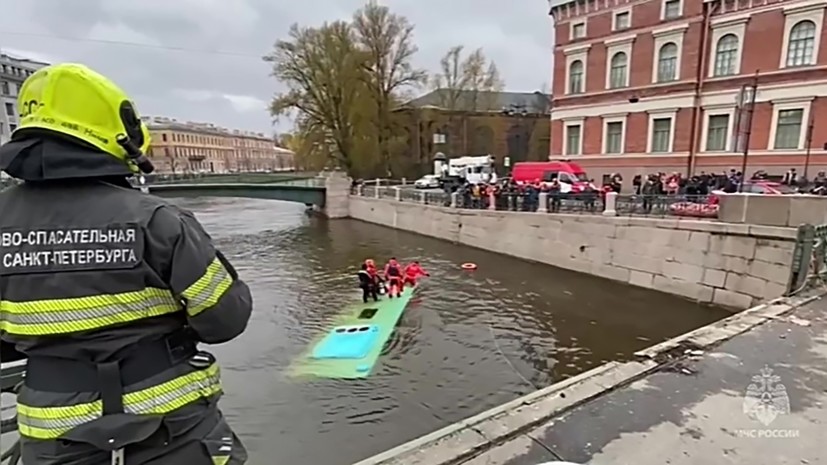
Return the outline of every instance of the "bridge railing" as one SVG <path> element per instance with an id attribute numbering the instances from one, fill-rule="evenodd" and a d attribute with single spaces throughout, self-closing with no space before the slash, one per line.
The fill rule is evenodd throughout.
<path id="1" fill-rule="evenodd" d="M 167 174 L 151 175 L 146 177 L 148 184 L 215 183 L 242 183 L 247 184 L 254 183 L 259 184 L 278 183 L 313 178 L 318 174 L 314 172 L 289 172 L 253 173 L 233 173 L 187 174 Z"/>
<path id="2" fill-rule="evenodd" d="M 793 255 L 790 278 L 786 295 L 794 295 L 818 285 L 825 285 L 827 276 L 827 224 L 816 225 L 804 224 L 798 227 L 796 242 Z"/>

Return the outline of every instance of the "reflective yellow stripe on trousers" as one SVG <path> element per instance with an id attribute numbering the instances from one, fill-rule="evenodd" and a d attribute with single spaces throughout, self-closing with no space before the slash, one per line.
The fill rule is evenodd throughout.
<path id="1" fill-rule="evenodd" d="M 125 412 L 142 415 L 160 415 L 167 414 L 195 401 L 221 393 L 219 366 L 214 364 L 208 368 L 185 375 L 164 383 L 142 390 L 125 394 L 123 398 Z M 35 407 L 17 403 L 19 433 L 24 436 L 37 439 L 56 439 L 75 427 L 102 417 L 102 402 L 98 400 L 90 403 L 56 407 Z"/>
<path id="2" fill-rule="evenodd" d="M 182 294 L 187 300 L 187 311 L 192 317 L 215 305 L 222 296 L 232 284 L 232 278 L 229 273 L 218 258 L 215 258 L 208 267 L 205 273 L 195 283 L 185 290 Z"/>
<path id="3" fill-rule="evenodd" d="M 140 291 L 84 297 L 61 299 L 53 299 L 23 302 L 0 300 L 0 329 L 14 335 L 37 336 L 62 334 L 97 329 L 137 320 L 171 313 L 181 310 L 181 306 L 175 299 L 170 291 L 162 289 L 148 288 Z"/>

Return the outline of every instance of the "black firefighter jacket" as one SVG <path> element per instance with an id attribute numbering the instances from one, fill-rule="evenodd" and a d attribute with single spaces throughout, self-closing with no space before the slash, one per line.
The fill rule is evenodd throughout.
<path id="1" fill-rule="evenodd" d="M 214 344 L 227 342 L 243 332 L 251 315 L 252 299 L 248 289 L 192 214 L 156 197 L 100 180 L 34 174 L 9 158 L 6 146 L 1 169 L 18 168 L 17 176 L 31 181 L 0 192 L 0 337 L 31 359 L 38 357 L 60 358 L 97 364 L 117 360 L 146 341 L 159 340 L 183 328 L 199 342 Z M 181 363 L 149 378 L 123 387 L 123 411 L 139 424 L 148 418 L 163 422 L 171 438 L 185 433 L 215 411 L 214 403 L 221 394 L 218 369 L 213 360 L 205 366 Z M 118 427 L 128 432 L 130 421 L 111 423 L 104 421 L 100 396 L 94 392 L 53 392 L 24 387 L 17 400 L 20 437 L 40 445 L 61 438 L 98 447 Z M 48 165 L 48 149 L 30 157 L 39 170 Z M 125 445 L 142 439 L 120 435 L 114 440 Z M 63 143 L 52 147 L 63 151 Z"/>

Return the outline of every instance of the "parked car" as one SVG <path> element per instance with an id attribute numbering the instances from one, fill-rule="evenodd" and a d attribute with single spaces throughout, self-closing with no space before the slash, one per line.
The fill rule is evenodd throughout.
<path id="1" fill-rule="evenodd" d="M 772 181 L 758 180 L 745 181 L 743 187 L 743 193 L 766 194 L 776 195 L 789 194 L 797 193 L 795 189 L 787 185 Z"/>
<path id="2" fill-rule="evenodd" d="M 672 215 L 679 216 L 709 218 L 716 218 L 718 214 L 719 208 L 720 196 L 725 194 L 723 190 L 715 190 L 710 193 L 705 202 L 682 202 L 674 203 L 669 208 Z M 797 193 L 795 189 L 789 186 L 776 182 L 764 180 L 751 180 L 743 182 L 742 193 L 778 195 L 792 194 Z"/>
<path id="3" fill-rule="evenodd" d="M 440 186 L 439 178 L 436 175 L 430 174 L 422 177 L 414 182 L 414 187 L 418 189 L 439 188 Z"/>

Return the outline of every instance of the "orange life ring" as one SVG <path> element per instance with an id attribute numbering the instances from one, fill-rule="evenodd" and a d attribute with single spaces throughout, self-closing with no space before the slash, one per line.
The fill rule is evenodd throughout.
<path id="1" fill-rule="evenodd" d="M 475 270 L 477 269 L 477 265 L 473 263 L 465 263 L 461 265 L 461 268 L 465 270 Z"/>

